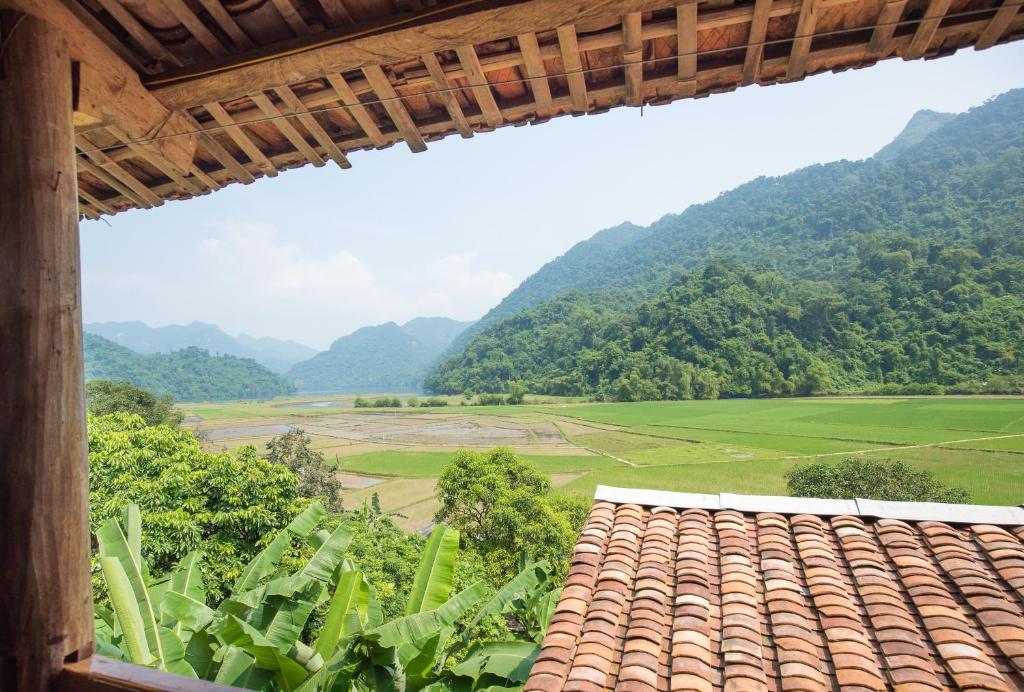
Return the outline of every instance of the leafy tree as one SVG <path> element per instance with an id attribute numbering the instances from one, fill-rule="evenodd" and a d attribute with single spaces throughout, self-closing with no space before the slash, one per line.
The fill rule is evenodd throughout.
<path id="1" fill-rule="evenodd" d="M 328 465 L 322 453 L 313 449 L 311 439 L 302 429 L 293 429 L 270 440 L 267 444 L 267 461 L 286 466 L 298 475 L 300 480 L 297 492 L 302 497 L 321 499 L 329 511 L 338 512 L 342 511 L 342 485 L 337 476 L 336 469 Z"/>
<path id="2" fill-rule="evenodd" d="M 509 384 L 509 394 L 505 402 L 511 405 L 519 405 L 523 403 L 528 389 L 524 383 L 517 381 L 511 381 Z"/>
<path id="3" fill-rule="evenodd" d="M 169 395 L 157 396 L 142 388 L 125 381 L 101 380 L 93 380 L 86 383 L 86 400 L 88 412 L 96 416 L 120 412 L 140 415 L 148 425 L 168 424 L 174 426 L 178 425 L 182 419 L 182 414 L 174 408 L 174 399 Z"/>
<path id="4" fill-rule="evenodd" d="M 837 463 L 817 462 L 796 467 L 787 472 L 787 486 L 790 496 L 842 499 L 860 498 L 895 501 L 910 501 L 964 503 L 970 499 L 966 490 L 948 486 L 936 480 L 929 472 L 915 469 L 903 460 L 883 459 L 865 459 L 851 456 Z"/>
<path id="5" fill-rule="evenodd" d="M 563 573 L 584 517 L 571 502 L 550 498 L 550 481 L 542 472 L 507 448 L 497 448 L 485 453 L 462 450 L 455 454 L 452 461 L 442 472 L 437 484 L 440 506 L 434 521 L 447 523 L 461 531 L 466 545 L 479 552 L 486 562 L 493 581 L 500 582 L 515 573 L 520 557 L 525 554 L 550 561 L 559 573 Z"/>

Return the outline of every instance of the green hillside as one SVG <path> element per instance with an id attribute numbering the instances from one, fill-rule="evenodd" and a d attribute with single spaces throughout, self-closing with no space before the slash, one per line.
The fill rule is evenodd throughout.
<path id="1" fill-rule="evenodd" d="M 487 323 L 462 352 L 446 360 L 427 380 L 428 390 L 442 392 L 503 390 L 510 379 L 525 380 L 532 391 L 629 399 L 775 395 L 927 385 L 971 389 L 1013 384 L 1024 372 L 1024 261 L 1024 90 L 1016 90 L 954 118 L 928 117 L 901 136 L 910 139 L 880 158 L 813 166 L 779 178 L 762 178 L 657 223 L 642 233 L 627 229 L 633 239 L 606 253 L 607 236 L 594 246 L 583 243 L 527 280 L 497 311 L 526 306 L 503 321 Z M 542 302 L 548 290 L 559 298 Z"/>
<path id="2" fill-rule="evenodd" d="M 262 399 L 292 393 L 295 387 L 281 377 L 252 360 L 223 355 L 213 356 L 203 349 L 192 347 L 168 353 L 140 354 L 95 334 L 84 333 L 85 372 L 87 380 L 100 379 L 125 380 L 160 395 L 168 394 L 180 401 L 200 401 L 242 399 Z"/>

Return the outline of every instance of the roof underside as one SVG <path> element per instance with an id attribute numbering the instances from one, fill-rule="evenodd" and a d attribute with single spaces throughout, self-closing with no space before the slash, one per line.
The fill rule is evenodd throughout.
<path id="1" fill-rule="evenodd" d="M 1024 529 L 977 525 L 957 528 L 943 523 L 806 514 L 746 513 L 734 510 L 677 509 L 597 500 L 577 545 L 568 579 L 525 690 L 846 690 L 1023 689 L 1024 681 Z"/>
<path id="2" fill-rule="evenodd" d="M 347 167 L 350 151 L 388 147 L 402 139 L 413 151 L 423 151 L 430 142 L 453 134 L 468 137 L 506 125 L 536 124 L 564 114 L 597 113 L 619 105 L 652 105 L 733 90 L 739 85 L 799 80 L 809 74 L 870 65 L 881 59 L 945 56 L 965 46 L 985 47 L 1024 37 L 1024 19 L 1019 0 L 715 0 L 677 4 L 675 0 L 603 0 L 597 3 L 547 0 L 68 0 L 65 5 L 14 0 L 70 29 L 72 55 L 84 63 L 75 108 L 82 212 L 91 216 L 193 196 L 309 163 Z M 135 92 L 122 85 L 140 82 Z"/>

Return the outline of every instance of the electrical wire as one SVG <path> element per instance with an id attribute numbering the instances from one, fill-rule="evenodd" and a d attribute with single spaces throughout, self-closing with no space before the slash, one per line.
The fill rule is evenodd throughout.
<path id="1" fill-rule="evenodd" d="M 903 25 L 918 24 L 931 20 L 954 19 L 992 13 L 993 7 L 944 14 L 940 16 L 925 16 L 918 19 L 901 20 L 794 36 L 735 45 L 716 49 L 689 51 L 668 56 L 580 69 L 547 74 L 541 78 L 520 77 L 488 82 L 488 87 L 527 83 L 534 80 L 622 69 L 634 65 L 647 65 L 676 61 L 682 57 L 695 56 L 699 57 L 748 49 L 752 47 L 762 47 L 790 43 L 802 38 L 821 38 L 875 30 L 879 27 L 897 27 Z M 149 144 L 178 137 L 214 132 L 230 128 L 298 117 L 299 115 L 323 113 L 397 101 L 433 95 L 463 91 L 461 86 L 419 91 L 415 95 L 362 100 L 355 106 L 340 104 L 307 109 L 306 113 L 291 113 L 254 118 L 243 122 L 221 125 L 215 123 L 199 129 L 182 131 L 146 138 L 125 141 L 103 147 L 78 150 L 82 154 L 107 151 L 135 144 Z M 1023 7 L 1024 3 L 1014 3 L 1002 7 Z M 475 3 L 483 0 L 470 0 Z"/>

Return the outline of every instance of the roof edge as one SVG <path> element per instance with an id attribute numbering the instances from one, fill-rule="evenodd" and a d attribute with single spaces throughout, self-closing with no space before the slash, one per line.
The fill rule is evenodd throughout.
<path id="1" fill-rule="evenodd" d="M 901 502 L 864 499 L 833 499 L 748 495 L 727 493 L 713 494 L 688 493 L 634 488 L 623 488 L 598 485 L 593 499 L 620 504 L 636 504 L 646 506 L 663 506 L 677 509 L 734 510 L 746 513 L 769 512 L 788 515 L 809 514 L 824 516 L 853 516 L 910 521 L 933 521 L 958 524 L 985 524 L 1018 526 L 1024 524 L 1024 508 L 1017 506 L 997 506 L 918 502 Z"/>

